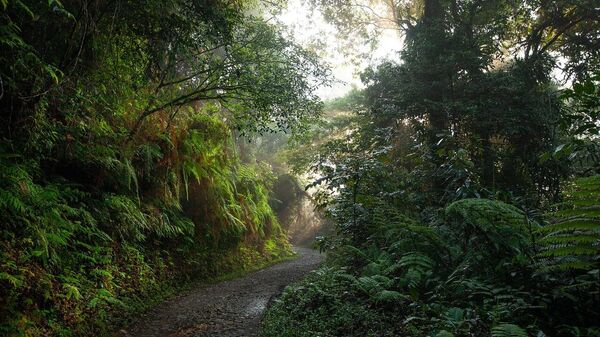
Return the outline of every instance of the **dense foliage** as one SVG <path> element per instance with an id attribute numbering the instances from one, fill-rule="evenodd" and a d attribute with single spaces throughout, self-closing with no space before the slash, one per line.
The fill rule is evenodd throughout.
<path id="1" fill-rule="evenodd" d="M 272 164 L 273 154 L 288 140 L 290 146 L 283 154 L 296 174 L 312 174 L 313 198 L 335 224 L 337 234 L 319 239 L 319 248 L 329 253 L 329 263 L 301 282 L 287 288 L 265 316 L 265 336 L 491 336 L 597 336 L 600 332 L 600 219 L 599 215 L 600 13 L 596 0 L 521 0 L 307 1 L 345 37 L 344 52 L 365 51 L 359 42 L 374 41 L 380 28 L 396 28 L 404 37 L 400 59 L 373 64 L 360 75 L 365 87 L 328 103 L 324 119 L 315 119 L 322 105 L 313 91 L 328 80 L 315 55 L 293 42 L 280 28 L 262 15 L 281 1 L 196 0 L 144 1 L 74 0 L 0 0 L 0 334 L 10 336 L 78 336 L 107 335 L 128 317 L 188 281 L 248 270 L 290 255 L 290 248 L 273 208 L 305 198 L 294 177 L 276 180 Z M 264 135 L 275 130 L 295 131 L 293 137 Z M 270 198 L 274 187 L 291 198 Z"/>
<path id="2" fill-rule="evenodd" d="M 269 166 L 239 153 L 237 136 L 260 131 L 295 128 L 316 114 L 321 104 L 311 91 L 323 80 L 324 72 L 313 55 L 286 39 L 278 27 L 268 23 L 259 15 L 263 9 L 258 3 L 243 1 L 92 1 L 84 0 L 46 1 L 0 0 L 0 336 L 88 336 L 105 334 L 119 327 L 128 312 L 137 311 L 188 280 L 214 277 L 230 272 L 251 269 L 291 254 L 287 240 L 269 203 L 269 191 L 274 178 Z"/>
<path id="3" fill-rule="evenodd" d="M 393 10 L 389 17 L 406 36 L 400 61 L 386 61 L 362 73 L 365 88 L 328 104 L 327 119 L 295 143 L 287 154 L 297 171 L 312 173 L 319 202 L 336 224 L 338 235 L 320 239 L 320 248 L 329 252 L 329 263 L 305 280 L 286 289 L 267 314 L 264 324 L 265 336 L 596 336 L 600 331 L 600 290 L 598 212 L 598 60 L 598 7 L 590 1 L 464 1 L 427 0 L 370 2 L 312 1 L 342 33 L 356 22 L 361 28 L 380 3 Z M 563 90 L 553 76 L 557 73 L 573 81 Z"/>

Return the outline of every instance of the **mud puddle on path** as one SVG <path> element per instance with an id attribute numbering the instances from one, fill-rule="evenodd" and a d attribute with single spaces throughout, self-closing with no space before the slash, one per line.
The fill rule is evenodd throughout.
<path id="1" fill-rule="evenodd" d="M 310 271 L 316 268 L 323 258 L 316 250 L 296 247 L 294 250 L 300 255 L 297 259 L 281 263 L 249 274 L 241 278 L 201 287 L 188 291 L 183 294 L 168 300 L 146 313 L 135 323 L 126 329 L 120 331 L 116 336 L 123 337 L 203 337 L 208 336 L 231 337 L 252 337 L 259 336 L 261 318 L 271 297 L 280 293 L 285 286 L 300 279 Z"/>

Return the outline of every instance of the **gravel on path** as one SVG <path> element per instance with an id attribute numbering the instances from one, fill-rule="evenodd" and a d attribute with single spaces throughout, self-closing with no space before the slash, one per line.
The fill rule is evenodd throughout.
<path id="1" fill-rule="evenodd" d="M 299 254 L 297 259 L 281 263 L 249 274 L 244 277 L 211 285 L 198 287 L 166 301 L 144 314 L 138 321 L 128 328 L 120 331 L 116 336 L 123 337 L 203 337 L 208 336 L 231 337 L 252 337 L 259 336 L 261 319 L 270 299 L 280 293 L 286 285 L 299 280 L 309 272 L 317 267 L 324 257 L 316 251 L 311 249 L 297 247 L 293 249 Z"/>

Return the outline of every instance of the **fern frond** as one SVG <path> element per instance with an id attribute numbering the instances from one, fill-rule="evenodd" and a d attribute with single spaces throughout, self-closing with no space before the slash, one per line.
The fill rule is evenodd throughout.
<path id="1" fill-rule="evenodd" d="M 529 337 L 526 331 L 520 327 L 513 324 L 503 323 L 496 326 L 491 329 L 491 337 Z"/>
<path id="2" fill-rule="evenodd" d="M 408 299 L 408 296 L 402 294 L 396 291 L 386 290 L 382 290 L 374 295 L 372 298 L 375 302 L 380 303 L 391 303 L 400 301 Z"/>
<path id="3" fill-rule="evenodd" d="M 578 179 L 571 183 L 564 192 L 564 201 L 556 206 L 556 211 L 548 215 L 553 219 L 552 223 L 539 229 L 539 233 L 545 236 L 539 241 L 542 250 L 538 253 L 539 263 L 539 269 L 546 270 L 556 269 L 561 270 L 575 269 L 586 270 L 598 265 L 600 253 L 600 206 L 600 175 Z"/>

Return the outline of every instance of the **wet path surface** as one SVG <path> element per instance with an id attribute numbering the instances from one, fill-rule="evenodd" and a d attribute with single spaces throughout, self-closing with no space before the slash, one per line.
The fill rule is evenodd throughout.
<path id="1" fill-rule="evenodd" d="M 297 259 L 272 266 L 256 272 L 251 273 L 241 278 L 199 288 L 188 291 L 163 303 L 145 314 L 138 322 L 117 334 L 122 337 L 193 337 L 216 336 L 228 337 L 239 336 L 259 336 L 260 322 L 264 311 L 270 299 L 281 292 L 285 286 L 300 279 L 310 271 L 316 268 L 323 258 L 316 250 L 302 248 L 294 248 L 299 255 Z"/>

